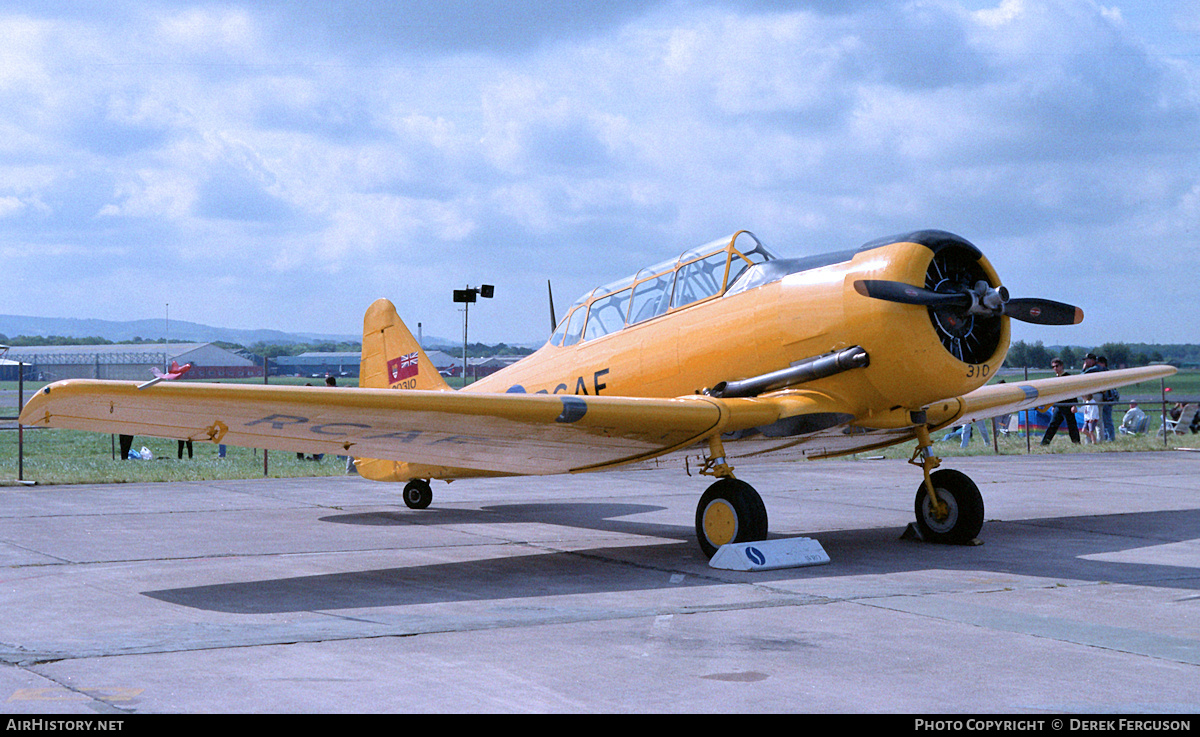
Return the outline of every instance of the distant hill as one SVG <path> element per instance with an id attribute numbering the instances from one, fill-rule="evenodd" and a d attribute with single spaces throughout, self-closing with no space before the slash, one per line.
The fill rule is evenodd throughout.
<path id="1" fill-rule="evenodd" d="M 11 338 L 19 335 L 34 336 L 61 336 L 71 338 L 97 337 L 116 342 L 136 339 L 155 340 L 167 337 L 172 340 L 199 342 L 223 341 L 248 346 L 259 342 L 272 343 L 361 342 L 361 335 L 335 335 L 304 333 L 289 333 L 270 329 L 251 330 L 220 328 L 189 322 L 171 320 L 169 327 L 170 336 L 164 336 L 164 319 L 152 319 L 128 321 L 0 315 L 0 333 Z"/>

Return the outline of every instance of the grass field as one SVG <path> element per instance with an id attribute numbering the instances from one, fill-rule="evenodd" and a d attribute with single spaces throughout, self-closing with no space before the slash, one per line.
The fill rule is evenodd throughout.
<path id="1" fill-rule="evenodd" d="M 178 481 L 255 478 L 264 477 L 263 451 L 229 446 L 225 459 L 218 459 L 215 444 L 194 443 L 194 458 L 177 459 L 177 441 L 136 437 L 134 448 L 148 447 L 155 460 L 137 461 L 116 459 L 116 439 L 112 435 L 68 430 L 24 429 L 24 479 L 42 484 Z M 1024 435 L 1001 435 L 998 444 L 999 454 L 1084 453 L 1168 450 L 1183 447 L 1200 447 L 1200 436 L 1190 434 L 1163 438 L 1155 434 L 1139 437 L 1120 436 L 1115 443 L 1075 446 L 1068 441 L 1064 428 L 1049 448 L 1039 446 L 1040 433 L 1035 433 L 1028 444 Z M 295 453 L 275 451 L 268 454 L 266 475 L 277 478 L 344 475 L 345 463 L 332 455 L 318 462 L 297 459 Z M 17 477 L 17 431 L 3 428 L 0 432 L 0 485 L 12 484 Z M 1144 402 L 1143 408 L 1151 418 L 1151 429 L 1161 427 L 1160 383 L 1156 381 L 1121 389 L 1123 403 L 1133 396 L 1153 397 L 1155 402 Z M 1200 371 L 1178 373 L 1167 382 L 1169 402 L 1185 398 L 1195 401 L 1200 397 Z M 977 436 L 967 449 L 960 449 L 958 440 L 940 441 L 945 431 L 934 434 L 936 454 L 945 457 L 996 453 L 992 443 L 984 444 Z M 15 381 L 0 384 L 7 406 L 0 406 L 0 417 L 16 416 Z M 908 459 L 914 449 L 911 442 L 861 455 Z M 319 381 L 311 379 L 281 378 L 271 383 L 301 384 Z M 41 386 L 30 382 L 25 385 L 26 399 Z M 1126 406 L 1118 405 L 1113 417 L 1118 425 Z M 1031 372 L 1029 378 L 1045 378 L 1048 372 Z M 340 381 L 343 386 L 354 386 L 354 379 Z"/>
<path id="2" fill-rule="evenodd" d="M 24 479 L 42 484 L 143 482 L 259 478 L 264 476 L 263 451 L 259 450 L 227 446 L 226 459 L 217 458 L 217 446 L 209 443 L 193 443 L 193 458 L 189 459 L 185 447 L 183 460 L 177 459 L 177 441 L 144 437 L 135 437 L 134 451 L 146 446 L 153 455 L 153 460 L 118 460 L 119 444 L 113 435 L 70 430 L 26 428 L 24 432 Z M 295 453 L 272 451 L 267 456 L 267 476 L 276 478 L 345 475 L 345 462 L 329 454 L 319 461 L 298 460 Z M 0 484 L 9 483 L 17 477 L 17 434 L 15 430 L 0 431 Z"/>

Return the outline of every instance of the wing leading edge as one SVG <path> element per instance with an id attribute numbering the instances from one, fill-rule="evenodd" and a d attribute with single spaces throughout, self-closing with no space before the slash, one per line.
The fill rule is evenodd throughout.
<path id="1" fill-rule="evenodd" d="M 1088 394 L 1176 374 L 1175 367 L 1165 365 L 1104 371 L 1061 377 L 988 385 L 975 390 L 953 401 L 938 404 L 930 409 L 931 423 L 936 421 L 938 427 L 975 421 L 1030 408 L 1077 398 Z"/>

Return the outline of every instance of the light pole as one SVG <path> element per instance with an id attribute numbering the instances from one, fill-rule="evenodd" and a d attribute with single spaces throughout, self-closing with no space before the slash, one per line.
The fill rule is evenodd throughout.
<path id="1" fill-rule="evenodd" d="M 468 287 L 462 290 L 453 290 L 453 302 L 464 304 L 464 327 L 462 369 L 463 386 L 466 387 L 467 357 L 468 323 L 469 304 L 477 301 L 477 295 L 486 298 L 492 298 L 494 293 L 494 286 L 485 284 L 478 287 Z"/>

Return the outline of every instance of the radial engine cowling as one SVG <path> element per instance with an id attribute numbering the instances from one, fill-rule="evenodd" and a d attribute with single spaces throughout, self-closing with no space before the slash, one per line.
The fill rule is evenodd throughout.
<path id="1" fill-rule="evenodd" d="M 893 408 L 917 409 L 934 401 L 968 392 L 986 382 L 1000 366 L 1009 346 L 1010 330 L 1002 308 L 1008 296 L 995 271 L 979 249 L 961 237 L 941 231 L 922 231 L 871 243 L 880 250 L 863 255 L 860 272 L 848 276 L 847 303 L 848 312 L 857 316 L 853 323 L 867 332 L 860 344 L 871 354 L 871 382 Z"/>

